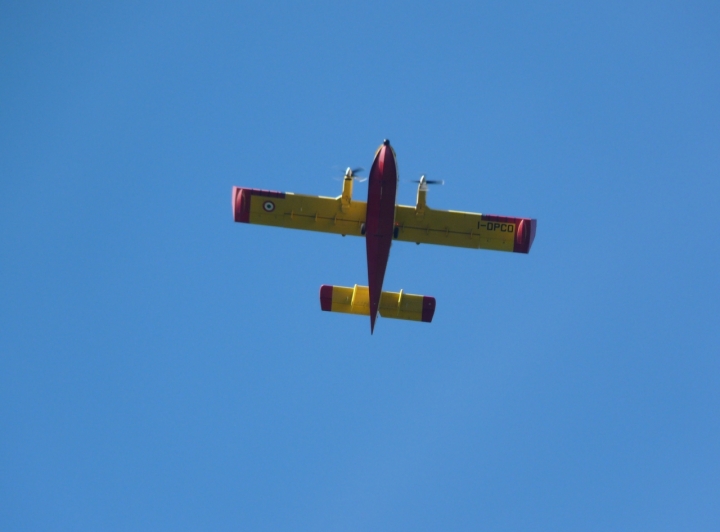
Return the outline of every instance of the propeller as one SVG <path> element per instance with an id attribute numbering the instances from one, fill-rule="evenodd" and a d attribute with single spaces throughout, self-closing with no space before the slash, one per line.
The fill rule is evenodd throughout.
<path id="1" fill-rule="evenodd" d="M 419 180 L 415 180 L 411 181 L 414 183 L 418 183 L 423 187 L 427 186 L 428 185 L 444 185 L 444 180 L 428 180 L 425 175 L 421 175 L 420 179 Z"/>
<path id="2" fill-rule="evenodd" d="M 356 174 L 365 170 L 361 167 L 353 168 L 348 167 L 345 172 L 343 179 L 352 179 L 359 182 L 363 182 L 367 180 L 367 177 L 360 177 Z"/>

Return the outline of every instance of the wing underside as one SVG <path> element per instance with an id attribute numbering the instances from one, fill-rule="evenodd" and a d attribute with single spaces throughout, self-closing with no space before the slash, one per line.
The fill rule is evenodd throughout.
<path id="1" fill-rule="evenodd" d="M 233 212 L 235 221 L 289 228 L 309 230 L 345 235 L 347 234 L 361 236 L 361 225 L 365 222 L 366 206 L 365 202 L 353 201 L 348 205 L 343 205 L 341 198 L 334 198 L 233 187 Z"/>
<path id="2" fill-rule="evenodd" d="M 398 228 L 397 240 L 420 243 L 524 253 L 528 253 L 534 239 L 536 227 L 536 219 L 510 217 L 453 211 L 444 211 L 425 208 L 421 211 L 411 206 L 398 206 L 396 210 L 396 224 Z"/>
<path id="3" fill-rule="evenodd" d="M 524 253 L 528 253 L 534 240 L 537 225 L 536 219 L 499 216 L 455 211 L 447 211 L 398 205 L 395 212 L 396 240 L 419 243 Z M 343 201 L 342 197 L 333 198 L 233 187 L 233 212 L 235 221 L 241 222 L 324 232 L 345 235 L 361 236 L 366 217 L 366 203 L 359 201 Z"/>

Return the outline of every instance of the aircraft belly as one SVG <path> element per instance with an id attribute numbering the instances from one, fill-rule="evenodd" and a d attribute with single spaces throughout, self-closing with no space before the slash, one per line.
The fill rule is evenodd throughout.
<path id="1" fill-rule="evenodd" d="M 371 331 L 373 330 L 381 296 L 384 278 L 393 236 L 396 194 L 397 188 L 397 169 L 394 153 L 389 143 L 385 143 L 378 151 L 371 170 L 369 180 L 366 222 L 366 245 L 370 302 Z"/>

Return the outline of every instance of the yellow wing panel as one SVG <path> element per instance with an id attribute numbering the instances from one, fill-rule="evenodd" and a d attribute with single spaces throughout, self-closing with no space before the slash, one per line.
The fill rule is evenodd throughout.
<path id="1" fill-rule="evenodd" d="M 464 212 L 435 210 L 427 207 L 420 209 L 414 207 L 398 205 L 396 209 L 396 225 L 398 229 L 397 240 L 420 243 L 527 253 L 535 236 L 536 219 L 515 218 Z"/>
<path id="2" fill-rule="evenodd" d="M 464 212 L 435 210 L 425 206 L 423 201 L 418 207 L 396 206 L 395 220 L 397 233 L 396 240 L 420 243 L 515 252 L 528 253 L 533 242 L 536 229 L 536 219 L 507 217 Z M 366 219 L 367 203 L 360 201 L 351 201 L 351 185 L 346 185 L 341 196 L 336 198 L 303 195 L 237 187 L 233 188 L 233 212 L 235 221 L 288 228 L 310 230 L 345 235 L 361 236 L 361 229 Z"/>
<path id="3" fill-rule="evenodd" d="M 309 230 L 346 235 L 361 236 L 361 224 L 365 222 L 366 214 L 366 203 L 358 201 L 344 202 L 341 197 L 335 198 L 304 195 L 234 187 L 233 192 L 233 212 L 235 221 L 288 228 Z"/>
<path id="4" fill-rule="evenodd" d="M 402 291 L 398 292 L 381 292 L 381 296 L 378 311 L 383 318 L 390 318 L 416 321 L 431 322 L 434 314 L 436 303 L 435 298 L 421 295 L 407 294 Z M 370 303 L 369 288 L 365 286 L 343 287 L 339 286 L 323 285 L 320 290 L 321 310 L 369 316 L 370 312 Z"/>

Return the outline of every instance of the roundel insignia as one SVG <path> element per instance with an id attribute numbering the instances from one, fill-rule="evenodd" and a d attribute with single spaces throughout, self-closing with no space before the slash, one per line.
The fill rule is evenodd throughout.
<path id="1" fill-rule="evenodd" d="M 266 212 L 270 212 L 274 211 L 275 207 L 275 204 L 271 201 L 265 201 L 263 204 L 263 208 Z"/>

